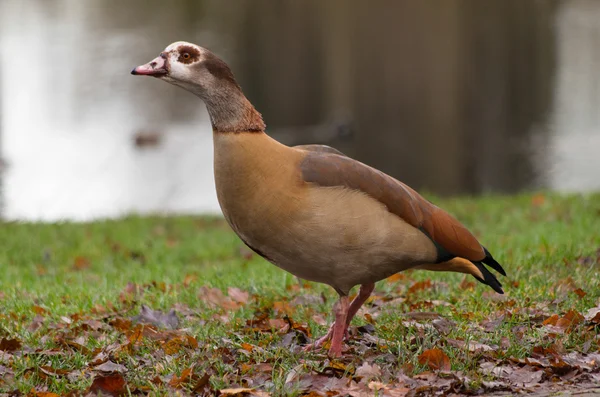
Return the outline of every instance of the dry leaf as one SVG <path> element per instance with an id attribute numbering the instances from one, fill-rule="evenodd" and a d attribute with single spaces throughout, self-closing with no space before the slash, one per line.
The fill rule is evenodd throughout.
<path id="1" fill-rule="evenodd" d="M 86 269 L 90 267 L 90 263 L 89 259 L 83 256 L 78 256 L 74 258 L 73 267 L 74 270 L 82 270 Z"/>
<path id="2" fill-rule="evenodd" d="M 111 361 L 107 361 L 95 367 L 94 369 L 98 371 L 110 373 L 123 373 L 127 372 L 127 368 L 124 366 L 120 364 L 115 363 Z"/>
<path id="3" fill-rule="evenodd" d="M 121 374 L 113 374 L 109 375 L 99 375 L 95 377 L 90 387 L 86 392 L 96 395 L 121 396 L 127 394 L 126 382 L 124 378 Z"/>
<path id="4" fill-rule="evenodd" d="M 142 324 L 151 324 L 161 328 L 178 329 L 180 321 L 174 309 L 172 309 L 166 314 L 159 310 L 154 310 L 145 305 L 141 306 L 140 314 L 132 318 L 132 321 Z"/>
<path id="5" fill-rule="evenodd" d="M 451 366 L 449 358 L 442 350 L 436 348 L 425 350 L 418 358 L 418 362 L 422 365 L 427 365 L 430 369 L 434 370 L 451 371 Z"/>
<path id="6" fill-rule="evenodd" d="M 414 283 L 407 291 L 407 294 L 411 294 L 422 290 L 428 289 L 432 287 L 432 284 L 431 280 L 427 279 L 427 280 Z"/>
<path id="7" fill-rule="evenodd" d="M 2 340 L 0 340 L 0 350 L 3 351 L 8 352 L 12 352 L 21 349 L 22 345 L 21 341 L 17 339 L 10 339 L 2 338 Z"/>
<path id="8" fill-rule="evenodd" d="M 354 374 L 354 377 L 359 378 L 364 378 L 364 380 L 372 380 L 373 378 L 377 378 L 382 375 L 381 368 L 376 364 L 372 364 L 372 365 L 365 361 L 362 365 L 357 368 Z"/>
<path id="9" fill-rule="evenodd" d="M 231 299 L 236 302 L 241 304 L 245 304 L 248 302 L 249 298 L 249 293 L 238 288 L 233 287 L 229 287 L 228 290 L 228 294 Z"/>

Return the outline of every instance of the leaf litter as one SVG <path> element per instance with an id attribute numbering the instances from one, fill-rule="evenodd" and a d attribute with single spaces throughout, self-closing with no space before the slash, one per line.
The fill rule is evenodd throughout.
<path id="1" fill-rule="evenodd" d="M 351 326 L 344 356 L 337 360 L 328 359 L 325 350 L 307 354 L 300 349 L 321 333 L 308 323 L 323 327 L 328 325 L 329 313 L 315 310 L 326 299 L 307 288 L 291 289 L 288 296 L 265 301 L 255 294 L 233 287 L 226 291 L 206 286 L 198 288 L 197 298 L 213 313 L 212 321 L 202 318 L 202 309 L 177 304 L 166 312 L 138 302 L 149 288 L 167 292 L 175 287 L 158 283 L 140 285 L 129 283 L 120 295 L 120 305 L 95 306 L 88 312 L 54 318 L 50 310 L 41 306 L 33 306 L 31 323 L 23 326 L 44 341 L 45 348 L 31 343 L 32 339 L 3 335 L 0 341 L 0 390 L 18 394 L 19 374 L 39 381 L 28 395 L 78 394 L 119 396 L 128 394 L 147 395 L 159 390 L 178 395 L 265 396 L 284 393 L 308 396 L 364 396 L 376 394 L 385 396 L 511 393 L 549 393 L 593 387 L 600 381 L 600 304 L 581 314 L 578 310 L 550 302 L 546 305 L 523 307 L 510 298 L 490 301 L 497 309 L 478 321 L 475 313 L 461 311 L 448 302 L 420 300 L 420 293 L 429 288 L 446 288 L 429 280 L 410 283 L 410 275 L 393 281 L 409 284 L 384 295 L 374 295 L 359 313 L 360 326 Z M 198 334 L 194 325 L 222 321 L 229 328 L 225 337 Z M 398 331 L 388 329 L 377 319 L 390 311 L 401 312 L 396 323 Z M 520 343 L 533 343 L 525 354 L 514 356 L 514 346 Z M 457 334 L 457 320 L 466 319 L 470 329 Z M 468 370 L 460 366 L 467 356 L 479 364 Z M 570 284 L 567 289 L 580 299 L 587 297 Z M 51 387 L 57 384 L 65 385 L 69 393 Z M 36 363 L 19 367 L 25 358 Z M 84 357 L 83 364 L 74 365 L 76 357 Z M 243 309 L 246 317 L 237 317 L 233 314 Z M 295 366 L 281 365 L 288 357 Z M 190 289 L 194 282 L 186 282 L 183 287 Z M 573 338 L 585 342 L 574 346 Z M 443 316 L 436 308 L 445 308 Z"/>

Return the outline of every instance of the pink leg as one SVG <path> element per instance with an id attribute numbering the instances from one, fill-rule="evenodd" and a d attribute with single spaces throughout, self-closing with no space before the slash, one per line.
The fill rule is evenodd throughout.
<path id="1" fill-rule="evenodd" d="M 373 282 L 369 284 L 364 284 L 360 286 L 359 292 L 357 296 L 353 300 L 350 305 L 346 322 L 346 331 L 351 322 L 351 321 L 356 314 L 360 308 L 370 296 L 374 289 L 375 285 Z"/>
<path id="2" fill-rule="evenodd" d="M 331 345 L 329 351 L 329 356 L 333 357 L 337 357 L 341 356 L 342 352 L 342 342 L 344 338 L 346 329 L 346 323 L 348 314 L 349 306 L 349 300 L 347 296 L 341 296 L 336 306 L 335 311 L 335 315 L 336 319 L 333 325 L 332 335 L 331 340 Z"/>
<path id="3" fill-rule="evenodd" d="M 331 340 L 332 344 L 330 350 L 330 354 L 334 344 L 333 337 L 336 329 L 341 328 L 336 325 L 339 324 L 345 324 L 342 331 L 342 338 L 348 338 L 348 327 L 352 319 L 356 314 L 360 308 L 368 298 L 374 289 L 374 283 L 369 284 L 365 284 L 360 287 L 359 293 L 350 304 L 349 308 L 347 303 L 348 299 L 347 297 L 341 297 L 334 310 L 336 316 L 336 320 L 331 326 L 326 335 L 320 338 L 313 343 L 308 345 L 304 349 L 304 351 L 309 351 L 320 347 L 327 341 Z M 338 322 L 338 316 L 340 307 L 344 298 L 346 302 L 346 317 L 343 323 Z M 341 340 L 340 342 L 340 354 L 341 352 Z"/>

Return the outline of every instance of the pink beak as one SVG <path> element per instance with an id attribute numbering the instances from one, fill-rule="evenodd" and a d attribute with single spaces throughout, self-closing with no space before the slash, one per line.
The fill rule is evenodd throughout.
<path id="1" fill-rule="evenodd" d="M 159 77 L 168 74 L 167 54 L 162 54 L 146 64 L 138 66 L 131 71 L 131 74 L 136 75 L 146 75 L 150 76 Z"/>

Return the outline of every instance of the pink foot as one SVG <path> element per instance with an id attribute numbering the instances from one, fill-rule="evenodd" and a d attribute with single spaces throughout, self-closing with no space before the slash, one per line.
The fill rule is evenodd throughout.
<path id="1" fill-rule="evenodd" d="M 327 333 L 323 336 L 312 343 L 308 344 L 302 350 L 307 352 L 313 350 L 315 350 L 322 347 L 326 342 L 330 341 L 333 335 L 335 325 L 335 321 L 330 327 Z M 349 340 L 350 336 L 347 327 L 344 332 L 344 340 Z"/>

